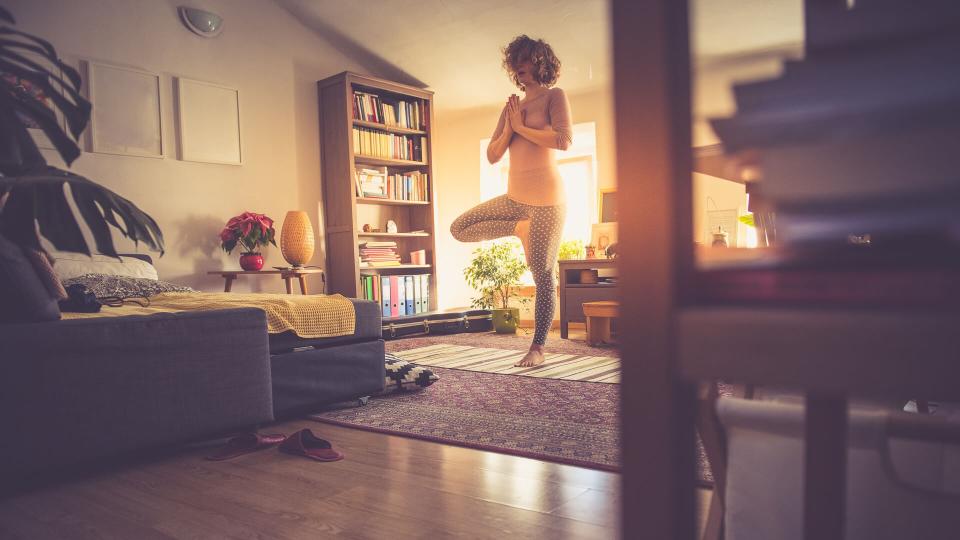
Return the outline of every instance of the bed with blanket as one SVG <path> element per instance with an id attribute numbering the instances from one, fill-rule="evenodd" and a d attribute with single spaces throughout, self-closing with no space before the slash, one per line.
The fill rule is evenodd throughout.
<path id="1" fill-rule="evenodd" d="M 99 297 L 114 299 L 116 306 L 105 306 L 97 313 L 63 313 L 63 319 L 82 319 L 106 317 L 155 316 L 166 313 L 197 312 L 231 309 L 256 308 L 264 310 L 269 348 L 274 416 L 279 419 L 332 403 L 353 400 L 381 392 L 384 387 L 384 345 L 381 336 L 381 314 L 378 303 L 346 298 L 340 295 L 305 295 L 218 293 L 197 292 L 185 287 L 160 281 L 148 255 L 127 255 L 118 259 L 56 253 L 54 268 L 64 285 L 80 284 Z"/>

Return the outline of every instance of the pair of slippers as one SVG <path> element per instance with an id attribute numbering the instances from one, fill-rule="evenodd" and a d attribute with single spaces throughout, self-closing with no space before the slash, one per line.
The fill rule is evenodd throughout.
<path id="1" fill-rule="evenodd" d="M 207 460 L 216 461 L 228 460 L 239 456 L 279 445 L 279 452 L 305 457 L 313 460 L 327 462 L 340 460 L 344 457 L 342 453 L 334 449 L 329 441 L 315 436 L 310 429 L 303 429 L 288 437 L 282 434 L 271 434 L 245 433 L 231 438 L 221 447 L 206 457 Z"/>

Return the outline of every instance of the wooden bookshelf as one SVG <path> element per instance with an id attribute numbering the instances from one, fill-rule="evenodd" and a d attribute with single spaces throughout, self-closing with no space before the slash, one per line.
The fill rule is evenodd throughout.
<path id="1" fill-rule="evenodd" d="M 356 298 L 361 297 L 360 274 L 431 274 L 435 264 L 435 214 L 432 157 L 433 92 L 374 77 L 348 72 L 344 72 L 318 82 L 318 91 L 321 131 L 321 149 L 327 257 L 327 285 L 330 292 Z M 386 167 L 389 174 L 418 171 L 428 176 L 426 201 L 420 201 L 358 196 L 354 179 L 357 169 L 364 167 Z M 354 118 L 353 97 L 355 91 L 378 95 L 385 103 L 400 100 L 420 103 L 424 112 L 422 129 L 413 129 Z M 361 128 L 392 135 L 422 136 L 422 161 L 374 157 L 360 154 L 354 143 L 353 128 Z M 403 265 L 388 267 L 360 267 L 359 244 L 368 241 L 396 240 Z M 387 219 L 396 221 L 400 233 L 367 233 L 362 230 L 364 223 L 385 231 Z M 418 265 L 409 264 L 411 251 L 426 250 L 426 264 Z M 437 308 L 436 278 L 430 277 L 430 311 Z"/>

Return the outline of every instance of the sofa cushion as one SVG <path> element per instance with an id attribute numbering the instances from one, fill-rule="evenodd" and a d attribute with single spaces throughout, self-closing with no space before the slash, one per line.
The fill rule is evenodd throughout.
<path id="1" fill-rule="evenodd" d="M 54 269 L 61 281 L 87 274 L 104 274 L 157 280 L 158 276 L 156 268 L 151 264 L 145 261 L 131 257 L 113 257 L 102 255 L 95 255 L 89 256 L 79 253 L 52 251 L 51 255 L 55 261 Z"/>
<path id="2" fill-rule="evenodd" d="M 60 312 L 57 300 L 48 290 L 21 248 L 0 235 L 0 322 L 39 322 L 60 320 Z"/>
<path id="3" fill-rule="evenodd" d="M 366 300 L 354 299 L 349 299 L 354 306 L 355 316 L 355 329 L 353 335 L 327 338 L 301 338 L 291 331 L 269 335 L 271 353 L 275 354 L 303 347 L 325 347 L 337 344 L 342 344 L 361 341 L 377 340 L 381 338 L 381 310 L 379 303 Z"/>

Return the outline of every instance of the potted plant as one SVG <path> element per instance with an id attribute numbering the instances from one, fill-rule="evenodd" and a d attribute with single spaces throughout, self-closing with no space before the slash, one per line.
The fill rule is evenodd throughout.
<path id="1" fill-rule="evenodd" d="M 53 46 L 45 40 L 14 29 L 15 20 L 7 10 L 0 6 L 0 31 L 4 36 L 0 49 L 4 61 L 0 69 L 0 234 L 25 251 L 43 252 L 40 235 L 50 241 L 58 250 L 91 253 L 64 189 L 68 183 L 75 212 L 86 225 L 98 252 L 116 256 L 110 228 L 114 228 L 135 242 L 142 242 L 163 254 L 163 236 L 157 223 L 130 201 L 84 177 L 48 165 L 33 139 L 31 130 L 42 131 L 68 166 L 81 154 L 76 140 L 88 125 L 92 105 L 80 94 L 81 78 L 76 70 L 59 59 Z M 66 130 L 60 122 L 56 110 L 65 119 Z"/>
<path id="2" fill-rule="evenodd" d="M 243 247 L 240 259 L 240 267 L 246 271 L 257 271 L 263 268 L 264 260 L 258 248 L 270 244 L 276 246 L 275 237 L 274 221 L 265 215 L 249 212 L 245 212 L 230 219 L 220 234 L 221 246 L 228 254 L 239 244 Z"/>
<path id="3" fill-rule="evenodd" d="M 464 273 L 467 283 L 481 294 L 472 300 L 474 307 L 492 310 L 492 318 L 495 331 L 499 333 L 515 333 L 519 320 L 519 308 L 510 306 L 511 299 L 520 299 L 520 278 L 527 269 L 516 242 L 499 242 L 486 247 L 476 249 L 473 253 L 473 258 Z"/>

